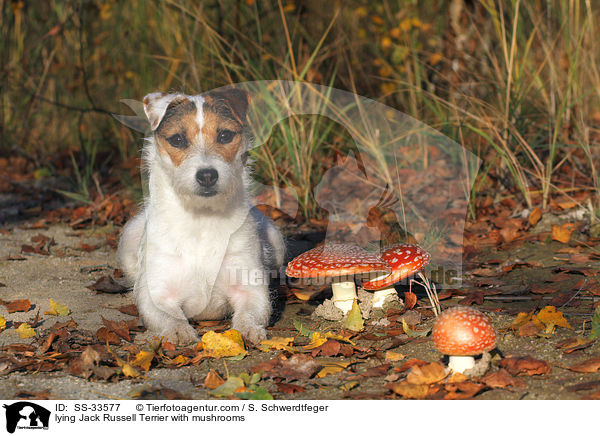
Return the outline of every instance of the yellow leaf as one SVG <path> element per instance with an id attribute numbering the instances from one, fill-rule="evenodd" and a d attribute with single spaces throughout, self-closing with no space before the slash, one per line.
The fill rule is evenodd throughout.
<path id="1" fill-rule="evenodd" d="M 140 377 L 143 378 L 142 374 L 139 371 L 129 364 L 122 361 L 122 366 L 121 364 L 123 374 L 127 377 L 136 378 Z"/>
<path id="2" fill-rule="evenodd" d="M 548 328 L 553 331 L 552 326 L 556 326 L 563 327 L 571 329 L 573 328 L 564 317 L 562 312 L 558 311 L 555 306 L 546 306 L 537 314 L 537 318 Z"/>
<path id="3" fill-rule="evenodd" d="M 204 334 L 201 339 L 204 355 L 209 357 L 220 358 L 237 356 L 241 354 L 247 354 L 241 334 L 237 330 L 231 329 L 223 333 L 218 333 L 211 331 Z"/>
<path id="4" fill-rule="evenodd" d="M 50 310 L 45 312 L 46 315 L 59 316 L 67 316 L 72 312 L 66 306 L 58 303 L 50 299 Z"/>
<path id="5" fill-rule="evenodd" d="M 6 327 L 6 319 L 4 317 L 0 315 L 0 331 L 4 330 Z"/>
<path id="6" fill-rule="evenodd" d="M 516 330 L 530 322 L 532 322 L 539 330 L 543 330 L 545 327 L 543 323 L 539 320 L 537 316 L 532 313 L 528 313 L 521 312 L 517 316 L 511 323 L 511 329 Z"/>
<path id="7" fill-rule="evenodd" d="M 304 349 L 308 350 L 316 348 L 322 345 L 326 342 L 328 338 L 323 336 L 322 336 L 320 332 L 313 332 L 312 336 L 311 337 L 311 342 L 303 347 Z"/>
<path id="8" fill-rule="evenodd" d="M 145 351 L 141 351 L 136 355 L 135 360 L 131 364 L 140 367 L 146 371 L 148 371 L 151 365 L 151 363 L 154 358 L 155 354 L 153 352 Z"/>
<path id="9" fill-rule="evenodd" d="M 385 354 L 385 360 L 392 361 L 394 361 L 393 362 L 402 360 L 406 357 L 403 354 L 390 351 L 387 351 Z"/>
<path id="10" fill-rule="evenodd" d="M 190 358 L 187 357 L 183 355 L 179 355 L 170 361 L 170 363 L 178 365 L 178 366 L 182 366 L 186 364 L 190 361 Z"/>
<path id="11" fill-rule="evenodd" d="M 35 331 L 29 324 L 25 323 L 21 323 L 17 329 L 16 330 L 20 337 L 20 338 L 25 339 L 30 338 L 36 335 Z"/>
<path id="12" fill-rule="evenodd" d="M 354 331 L 361 331 L 364 327 L 364 321 L 358 304 L 356 300 L 353 301 L 352 309 L 348 313 L 346 318 L 344 322 L 344 328 Z"/>
<path id="13" fill-rule="evenodd" d="M 322 369 L 317 373 L 316 377 L 319 378 L 338 373 L 342 371 L 349 366 L 351 362 L 326 361 L 325 361 Z"/>
<path id="14" fill-rule="evenodd" d="M 280 350 L 293 351 L 293 348 L 290 346 L 294 339 L 294 337 L 274 337 L 268 340 L 263 340 L 258 347 L 261 351 Z"/>

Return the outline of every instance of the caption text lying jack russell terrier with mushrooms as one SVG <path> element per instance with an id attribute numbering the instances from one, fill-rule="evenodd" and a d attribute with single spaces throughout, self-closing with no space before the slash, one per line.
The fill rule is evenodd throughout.
<path id="1" fill-rule="evenodd" d="M 245 91 L 231 88 L 194 95 L 149 93 L 144 99 L 144 107 L 152 132 L 143 149 L 143 155 L 148 171 L 148 197 L 141 212 L 128 222 L 123 231 L 118 255 L 126 277 L 133 283 L 137 306 L 147 328 L 171 342 L 186 343 L 199 340 L 197 334 L 187 319 L 207 320 L 220 319 L 232 314 L 232 326 L 253 343 L 265 339 L 271 308 L 266 271 L 279 270 L 283 262 L 284 246 L 282 236 L 270 221 L 251 206 L 248 192 L 249 176 L 246 164 L 250 139 L 247 115 L 249 96 Z M 261 271 L 262 279 L 252 281 L 239 279 L 247 276 L 239 271 Z"/>

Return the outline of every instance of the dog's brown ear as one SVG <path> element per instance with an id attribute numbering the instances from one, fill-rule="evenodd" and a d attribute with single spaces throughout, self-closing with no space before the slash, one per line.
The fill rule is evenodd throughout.
<path id="1" fill-rule="evenodd" d="M 144 97 L 143 101 L 144 105 L 144 109 L 152 131 L 156 130 L 165 114 L 170 104 L 186 98 L 183 94 L 150 93 Z"/>
<path id="2" fill-rule="evenodd" d="M 207 96 L 212 99 L 216 106 L 225 106 L 231 114 L 225 113 L 222 115 L 231 115 L 233 119 L 242 125 L 247 124 L 246 119 L 248 109 L 250 101 L 250 95 L 246 90 L 235 88 L 230 88 L 230 89 L 210 91 Z"/>

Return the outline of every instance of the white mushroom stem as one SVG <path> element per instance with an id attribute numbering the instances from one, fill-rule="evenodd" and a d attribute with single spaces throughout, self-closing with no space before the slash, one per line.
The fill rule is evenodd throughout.
<path id="1" fill-rule="evenodd" d="M 466 370 L 473 368 L 475 365 L 475 360 L 473 356 L 449 356 L 449 362 L 448 367 L 454 372 L 462 373 Z"/>
<path id="2" fill-rule="evenodd" d="M 392 285 L 392 287 L 381 289 L 373 292 L 372 303 L 372 308 L 382 308 L 384 303 L 387 296 L 397 294 L 395 289 Z"/>
<path id="3" fill-rule="evenodd" d="M 344 281 L 342 282 L 333 282 L 331 286 L 332 287 L 333 295 L 332 299 L 335 306 L 342 310 L 345 313 L 349 312 L 352 309 L 353 303 L 357 298 L 356 290 L 354 281 Z"/>

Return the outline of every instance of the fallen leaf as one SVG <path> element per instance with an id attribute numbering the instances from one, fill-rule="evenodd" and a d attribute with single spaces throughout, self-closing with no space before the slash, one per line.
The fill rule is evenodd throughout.
<path id="1" fill-rule="evenodd" d="M 266 352 L 272 350 L 284 350 L 292 352 L 294 350 L 291 346 L 294 340 L 294 337 L 273 337 L 268 340 L 263 340 L 258 346 L 259 350 Z"/>
<path id="2" fill-rule="evenodd" d="M 353 301 L 352 309 L 348 313 L 344 322 L 344 328 L 353 331 L 359 331 L 363 330 L 364 326 L 364 322 L 357 300 Z"/>
<path id="3" fill-rule="evenodd" d="M 465 305 L 470 306 L 474 304 L 478 305 L 482 305 L 484 302 L 484 293 L 479 290 L 475 290 L 477 291 L 472 291 L 470 292 L 461 300 L 459 302 L 460 305 Z"/>
<path id="4" fill-rule="evenodd" d="M 136 355 L 132 365 L 138 366 L 146 371 L 148 371 L 155 356 L 154 352 L 146 351 L 142 350 Z"/>
<path id="5" fill-rule="evenodd" d="M 124 321 L 116 321 L 108 320 L 101 316 L 102 321 L 106 328 L 113 332 L 122 338 L 131 343 L 131 338 L 129 334 L 129 328 L 128 324 Z"/>
<path id="6" fill-rule="evenodd" d="M 72 312 L 66 306 L 58 303 L 51 299 L 49 299 L 50 303 L 50 310 L 45 312 L 46 315 L 59 316 L 67 316 Z"/>
<path id="7" fill-rule="evenodd" d="M 552 325 L 563 327 L 571 329 L 573 328 L 564 317 L 562 312 L 558 311 L 555 306 L 545 306 L 537 315 L 537 317 L 547 328 Z"/>
<path id="8" fill-rule="evenodd" d="M 499 361 L 498 366 L 505 369 L 512 375 L 519 375 L 523 374 L 528 375 L 545 375 L 549 373 L 551 369 L 550 365 L 544 361 L 535 359 L 528 356 L 524 356 L 522 357 L 513 357 L 505 358 Z"/>
<path id="9" fill-rule="evenodd" d="M 448 400 L 457 399 L 470 399 L 478 393 L 483 389 L 484 389 L 485 385 L 481 383 L 476 383 L 469 381 L 465 381 L 457 383 L 446 383 L 444 386 L 445 390 L 449 392 L 443 398 Z"/>
<path id="10" fill-rule="evenodd" d="M 497 388 L 524 388 L 526 383 L 522 380 L 511 376 L 509 372 L 502 368 L 497 371 L 493 373 L 487 375 L 480 380 L 492 389 Z"/>
<path id="11" fill-rule="evenodd" d="M 215 370 L 211 369 L 208 373 L 204 380 L 203 384 L 205 388 L 213 390 L 220 386 L 225 382 L 219 375 Z"/>
<path id="12" fill-rule="evenodd" d="M 579 336 L 566 339 L 556 344 L 556 348 L 562 351 L 567 354 L 584 349 L 590 346 L 595 342 L 594 339 L 590 339 Z"/>
<path id="13" fill-rule="evenodd" d="M 529 215 L 528 220 L 530 226 L 534 227 L 539 221 L 542 217 L 543 213 L 541 208 L 539 207 L 535 207 L 531 212 Z"/>
<path id="14" fill-rule="evenodd" d="M 405 308 L 408 310 L 413 309 L 417 302 L 417 299 L 416 294 L 410 291 L 406 292 L 404 292 L 404 300 Z"/>
<path id="15" fill-rule="evenodd" d="M 128 304 L 130 305 L 125 305 L 117 308 L 118 311 L 125 314 L 136 317 L 140 316 L 136 305 L 134 304 Z"/>
<path id="16" fill-rule="evenodd" d="M 321 378 L 330 375 L 339 373 L 345 369 L 349 366 L 351 362 L 329 361 L 320 361 L 323 365 L 322 369 L 317 373 L 316 377 Z"/>
<path id="17" fill-rule="evenodd" d="M 118 293 L 124 293 L 129 291 L 129 288 L 123 286 L 115 281 L 112 277 L 107 275 L 100 278 L 95 282 L 91 285 L 87 286 L 88 289 L 98 292 L 115 294 Z"/>
<path id="18" fill-rule="evenodd" d="M 444 379 L 447 375 L 445 367 L 437 362 L 433 362 L 426 365 L 420 366 L 414 366 L 408 374 L 406 378 L 406 382 L 413 384 L 431 384 L 436 383 Z"/>
<path id="19" fill-rule="evenodd" d="M 430 328 L 425 330 L 412 330 L 404 319 L 402 321 L 403 330 L 406 335 L 412 338 L 416 338 L 425 337 L 429 334 L 431 330 Z"/>
<path id="20" fill-rule="evenodd" d="M 31 308 L 31 302 L 27 299 L 16 299 L 18 300 L 6 301 L 2 301 L 2 303 L 7 309 L 8 313 L 21 312 L 28 312 Z"/>
<path id="21" fill-rule="evenodd" d="M 231 329 L 222 333 L 218 333 L 213 331 L 209 331 L 202 336 L 201 342 L 203 349 L 203 354 L 208 357 L 218 358 L 229 357 L 242 356 L 247 354 L 241 334 L 236 329 Z"/>
<path id="22" fill-rule="evenodd" d="M 300 393 L 305 391 L 305 388 L 301 386 L 295 384 L 287 383 L 276 383 L 276 385 L 279 391 L 283 393 L 288 394 Z"/>
<path id="23" fill-rule="evenodd" d="M 36 333 L 34 329 L 27 323 L 21 323 L 17 329 L 16 330 L 20 337 L 20 338 L 25 339 L 30 338 L 36 335 Z"/>
<path id="24" fill-rule="evenodd" d="M 425 384 L 412 384 L 406 381 L 400 381 L 402 382 L 388 384 L 386 387 L 395 393 L 407 399 L 424 399 L 429 395 L 430 387 Z"/>
<path id="25" fill-rule="evenodd" d="M 303 348 L 307 350 L 311 350 L 317 348 L 321 346 L 326 342 L 327 342 L 328 338 L 322 336 L 320 332 L 313 332 L 311 338 L 311 342 L 303 347 Z"/>
<path id="26" fill-rule="evenodd" d="M 406 356 L 400 353 L 390 351 L 386 351 L 385 356 L 385 360 L 388 360 L 394 362 L 398 361 L 403 360 Z"/>
<path id="27" fill-rule="evenodd" d="M 237 389 L 244 387 L 244 381 L 239 377 L 229 377 L 226 381 L 214 389 L 210 390 L 210 394 L 218 397 L 222 397 L 233 396 Z"/>
<path id="28" fill-rule="evenodd" d="M 575 224 L 571 223 L 565 223 L 560 226 L 556 225 L 552 225 L 552 240 L 554 240 L 565 244 L 569 243 L 572 232 L 576 229 Z"/>
<path id="29" fill-rule="evenodd" d="M 118 345 L 121 343 L 121 339 L 116 334 L 105 327 L 101 327 L 96 331 L 95 335 L 100 342 L 104 343 L 108 342 L 110 344 L 114 345 Z"/>
<path id="30" fill-rule="evenodd" d="M 584 373 L 590 373 L 598 371 L 600 368 L 600 356 L 596 356 L 571 366 L 567 367 L 567 369 L 577 372 Z"/>
<path id="31" fill-rule="evenodd" d="M 0 316 L 0 331 L 4 330 L 6 327 L 6 320 L 1 314 Z"/>

